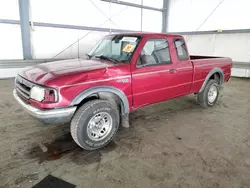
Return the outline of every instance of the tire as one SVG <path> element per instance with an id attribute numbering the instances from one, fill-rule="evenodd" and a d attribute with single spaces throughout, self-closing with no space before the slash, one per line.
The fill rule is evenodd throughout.
<path id="1" fill-rule="evenodd" d="M 216 80 L 210 79 L 212 80 L 209 80 L 204 89 L 202 92 L 198 93 L 197 99 L 200 105 L 205 108 L 211 107 L 215 105 L 217 101 L 220 94 L 220 91 L 218 82 Z M 212 94 L 214 90 L 217 94 L 212 95 Z M 210 99 L 209 97 L 210 95 Z"/>
<path id="2" fill-rule="evenodd" d="M 95 150 L 103 147 L 109 143 L 114 137 L 118 129 L 119 125 L 119 112 L 117 108 L 109 102 L 105 100 L 92 100 L 82 105 L 77 111 L 71 121 L 71 134 L 75 142 L 81 147 L 86 150 Z"/>

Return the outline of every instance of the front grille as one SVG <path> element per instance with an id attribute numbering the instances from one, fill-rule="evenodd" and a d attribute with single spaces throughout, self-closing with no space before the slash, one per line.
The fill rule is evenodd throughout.
<path id="1" fill-rule="evenodd" d="M 15 88 L 16 90 L 18 95 L 26 99 L 29 99 L 30 97 L 30 92 L 31 88 L 35 85 L 33 83 L 25 79 L 20 76 L 18 76 L 16 77 Z"/>

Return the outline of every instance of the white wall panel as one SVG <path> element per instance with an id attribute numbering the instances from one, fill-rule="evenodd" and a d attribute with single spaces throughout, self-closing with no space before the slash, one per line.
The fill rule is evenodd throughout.
<path id="1" fill-rule="evenodd" d="M 104 2 L 97 0 L 36 0 L 30 0 L 31 16 L 30 14 L 31 21 L 38 22 L 86 26 L 100 27 L 138 31 L 142 30 L 152 32 L 160 32 L 161 30 L 162 19 L 161 12 L 159 12 L 148 10 L 143 10 L 143 28 L 141 28 L 141 9 L 122 5 Z M 51 58 L 90 31 L 42 27 L 34 27 L 31 32 L 32 50 L 33 57 L 37 59 L 42 58 Z M 0 29 L 1 33 L 0 38 L 0 51 L 1 49 L 0 59 L 22 59 L 22 46 L 20 26 L 16 25 L 0 24 Z M 18 0 L 0 0 L 0 19 L 10 19 L 19 20 Z M 101 32 L 90 32 L 92 33 L 80 41 L 80 56 L 89 51 L 94 43 L 108 33 Z M 76 44 L 59 54 L 58 58 L 73 58 L 78 56 L 78 45 Z M 146 6 L 151 6 L 159 8 L 162 8 L 162 0 L 157 0 L 153 2 L 148 0 L 124 0 L 124 1 L 137 4 L 142 4 Z M 113 18 L 109 21 L 110 16 Z"/>
<path id="2" fill-rule="evenodd" d="M 52 1 L 48 0 L 39 1 L 35 0 L 31 0 L 32 20 L 37 22 L 41 22 L 61 24 L 75 25 L 86 26 L 101 27 L 121 29 L 139 30 L 141 17 L 139 8 L 129 7 L 121 5 L 115 4 L 111 4 L 97 0 L 70 0 L 63 0 L 65 1 L 57 0 Z M 109 21 L 109 17 L 112 17 L 112 22 Z"/>
<path id="3" fill-rule="evenodd" d="M 7 78 L 16 77 L 17 73 L 23 70 L 25 68 L 8 68 L 4 69 L 0 69 L 0 79 Z"/>
<path id="4" fill-rule="evenodd" d="M 65 29 L 53 28 L 39 27 L 35 27 L 35 29 L 32 33 L 32 38 L 33 56 L 38 59 L 41 58 L 51 58 L 59 52 L 65 48 L 73 42 L 78 39 L 78 32 L 77 30 Z"/>
<path id="5" fill-rule="evenodd" d="M 171 32 L 192 31 L 196 31 L 198 28 L 211 13 L 215 8 L 222 0 L 170 0 L 169 25 L 169 31 Z M 250 13 L 249 9 L 250 5 L 250 0 L 237 0 L 239 1 L 231 0 L 225 0 L 199 30 L 201 31 L 208 30 L 213 30 L 222 29 L 226 30 L 233 29 L 246 29 L 250 28 L 250 22 L 246 20 L 250 17 Z"/>
<path id="6" fill-rule="evenodd" d="M 155 11 L 151 10 L 148 10 L 144 9 L 143 12 L 143 23 L 142 27 L 143 26 L 142 30 L 144 31 L 153 32 L 161 32 L 162 28 L 162 12 Z"/>
<path id="7" fill-rule="evenodd" d="M 68 29 L 51 28 L 41 27 L 35 27 L 35 31 L 32 32 L 32 36 L 33 42 L 32 44 L 34 51 L 33 50 L 34 58 L 38 59 L 41 58 L 51 58 L 53 57 L 60 52 L 76 41 L 80 38 L 87 34 L 89 34 L 87 36 L 82 39 L 79 43 L 80 48 L 79 53 L 82 58 L 86 52 L 87 53 L 93 45 L 105 35 L 108 33 L 100 32 L 93 32 L 80 30 Z M 74 58 L 78 57 L 78 44 L 75 44 L 69 48 L 56 57 L 58 58 Z"/>
<path id="8" fill-rule="evenodd" d="M 200 35 L 195 35 L 191 36 L 189 35 L 185 36 L 190 55 L 191 54 L 196 55 L 203 55 L 222 56 L 229 57 L 233 59 L 233 61 L 235 61 L 250 62 L 250 33 L 243 33 L 241 34 L 222 34 Z"/>
<path id="9" fill-rule="evenodd" d="M 0 0 L 0 19 L 12 19 L 19 20 L 19 15 L 18 0 Z"/>
<path id="10" fill-rule="evenodd" d="M 0 24 L 0 59 L 23 59 L 22 48 L 21 33 L 20 26 L 18 25 Z"/>
<path id="11" fill-rule="evenodd" d="M 143 1 L 143 5 L 152 7 L 157 8 L 162 8 L 163 6 L 163 0 L 141 0 Z"/>
<path id="12" fill-rule="evenodd" d="M 89 52 L 95 44 L 105 36 L 109 33 L 104 32 L 100 32 L 92 31 L 93 32 L 85 31 L 79 31 L 79 37 L 86 36 L 81 40 L 79 42 L 79 57 L 85 57 L 85 54 Z M 57 58 L 74 58 L 78 57 L 78 43 L 77 43 L 72 46 L 56 57 Z M 75 41 L 77 41 L 76 39 Z"/>
<path id="13" fill-rule="evenodd" d="M 38 22 L 43 22 L 61 24 L 77 25 L 92 26 L 98 26 L 108 19 L 94 6 L 97 5 L 105 15 L 109 16 L 109 3 L 99 1 L 99 0 L 56 0 L 31 0 L 32 20 Z M 92 1 L 95 5 L 94 5 L 90 2 Z"/>
<path id="14" fill-rule="evenodd" d="M 119 29 L 130 30 L 140 31 L 141 23 L 141 9 L 139 8 L 124 6 L 125 5 L 112 4 L 111 9 L 111 15 L 114 15 L 111 20 L 117 25 Z"/>
<path id="15" fill-rule="evenodd" d="M 35 0 L 30 0 L 31 2 L 32 21 L 38 22 L 42 22 L 59 24 L 78 25 L 119 29 L 141 31 L 141 8 L 130 7 L 122 5 L 104 2 L 97 0 L 54 0 L 45 0 L 41 1 Z M 34 31 L 31 32 L 34 58 L 50 58 L 66 48 L 70 45 L 89 32 L 80 30 L 39 27 L 35 27 Z M 161 32 L 162 16 L 161 12 L 159 12 L 148 10 L 143 10 L 143 31 Z M 108 33 L 94 31 L 92 32 L 80 42 L 80 56 L 82 56 L 89 51 L 90 47 Z M 74 58 L 78 56 L 78 45 L 77 43 L 60 54 L 57 58 Z M 143 1 L 145 5 L 157 7 L 158 6 L 162 6 L 162 0 L 157 0 L 157 3 L 153 3 L 147 0 Z M 127 0 L 127 2 L 141 4 L 142 0 Z M 110 22 L 109 17 L 112 17 Z"/>
<path id="16" fill-rule="evenodd" d="M 100 27 L 120 29 L 140 31 L 141 29 L 141 9 L 112 3 L 104 2 L 97 0 L 52 0 L 54 1 L 46 0 L 41 1 L 35 0 L 31 0 L 31 16 L 33 21 L 38 22 L 42 22 L 60 24 L 78 25 L 87 26 Z M 161 16 L 161 12 L 154 11 L 148 10 L 144 10 L 145 14 L 144 27 L 146 31 L 161 31 Z M 141 4 L 154 7 L 162 8 L 162 4 L 163 0 L 158 0 L 154 1 L 150 0 L 136 0 L 134 1 L 130 0 L 125 1 L 127 2 Z M 112 21 L 108 21 L 110 16 Z"/>
<path id="17" fill-rule="evenodd" d="M 239 77 L 248 77 L 249 79 L 250 75 L 250 69 L 246 69 L 242 68 L 243 69 L 239 68 L 232 68 L 232 76 Z"/>

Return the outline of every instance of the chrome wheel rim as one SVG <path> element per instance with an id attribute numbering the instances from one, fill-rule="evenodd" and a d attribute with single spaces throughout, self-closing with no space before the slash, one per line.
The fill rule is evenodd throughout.
<path id="1" fill-rule="evenodd" d="M 216 99 L 218 94 L 217 87 L 214 85 L 213 85 L 209 88 L 208 95 L 208 101 L 209 103 L 213 103 Z"/>
<path id="2" fill-rule="evenodd" d="M 87 127 L 87 133 L 89 138 L 95 141 L 99 141 L 107 137 L 107 136 L 110 132 L 112 127 L 112 117 L 106 112 L 102 112 L 95 114 L 90 120 Z"/>

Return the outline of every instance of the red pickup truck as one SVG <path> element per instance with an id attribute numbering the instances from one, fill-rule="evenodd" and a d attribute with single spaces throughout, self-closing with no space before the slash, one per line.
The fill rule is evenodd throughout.
<path id="1" fill-rule="evenodd" d="M 231 58 L 198 56 L 189 56 L 187 48 L 183 37 L 179 35 L 174 35 L 155 33 L 124 33 L 122 34 L 114 34 L 106 36 L 98 43 L 94 47 L 87 55 L 85 59 L 79 59 L 63 60 L 41 64 L 27 68 L 17 75 L 15 82 L 14 97 L 29 114 L 45 123 L 55 124 L 71 122 L 71 133 L 73 138 L 78 145 L 87 150 L 93 150 L 104 146 L 110 142 L 115 135 L 120 124 L 125 127 L 129 126 L 128 119 L 129 113 L 138 108 L 163 101 L 190 94 L 197 94 L 198 101 L 204 108 L 211 107 L 216 103 L 219 95 L 221 86 L 230 79 L 232 63 Z"/>

